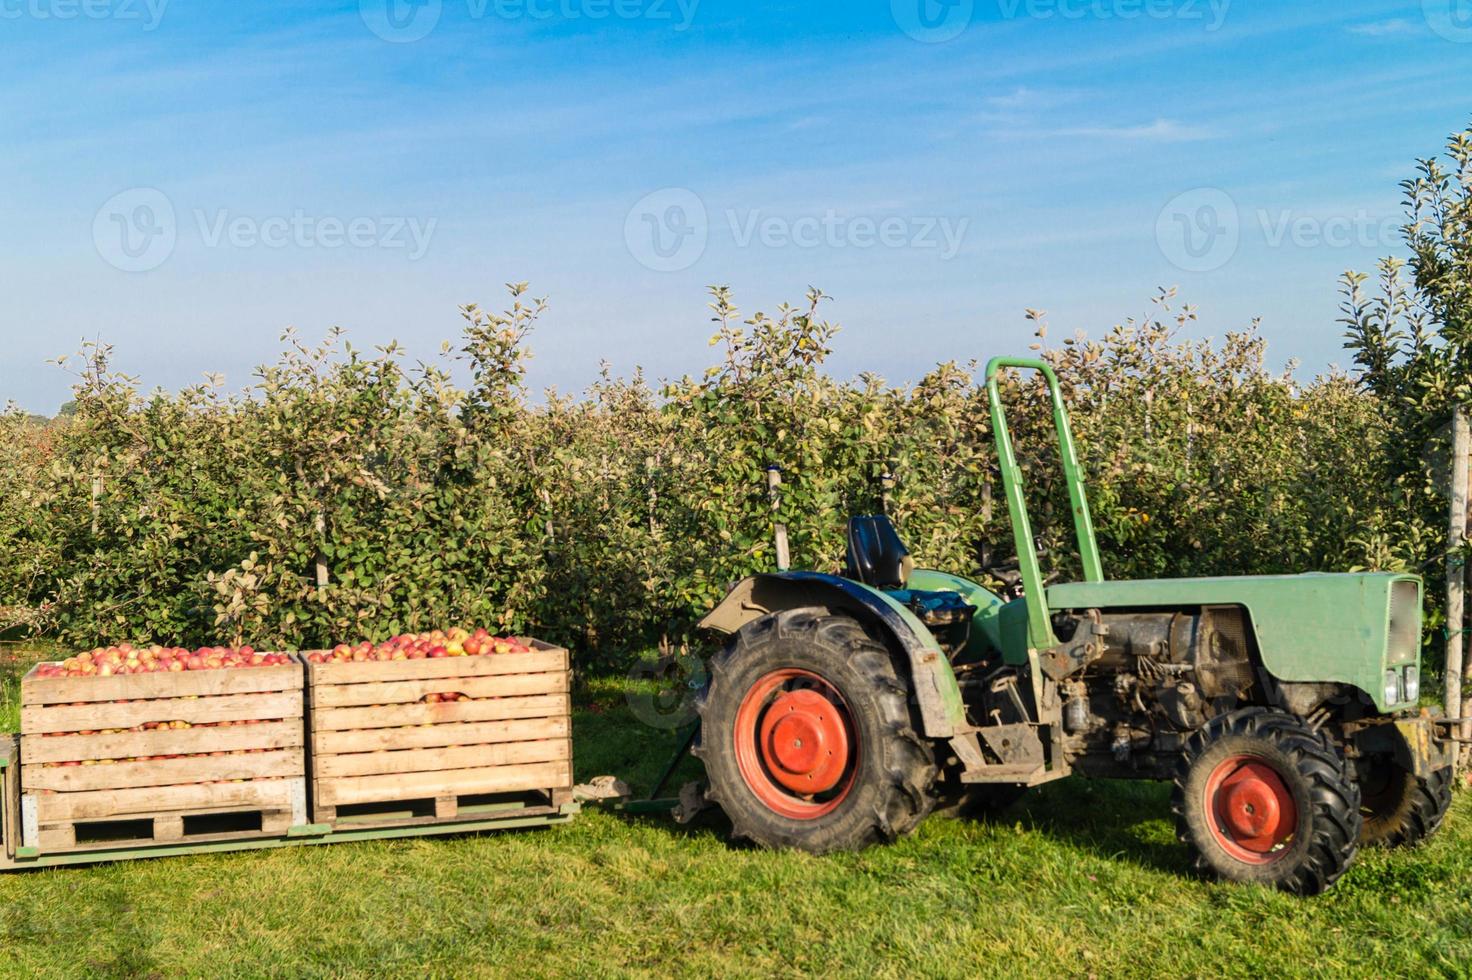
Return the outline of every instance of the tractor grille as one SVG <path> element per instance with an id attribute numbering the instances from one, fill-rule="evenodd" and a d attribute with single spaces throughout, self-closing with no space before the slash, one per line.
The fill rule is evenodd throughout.
<path id="1" fill-rule="evenodd" d="M 1421 600 L 1419 584 L 1411 579 L 1392 582 L 1390 593 L 1389 620 L 1387 643 L 1387 663 L 1394 664 L 1412 663 L 1416 661 L 1419 651 L 1421 627 Z"/>

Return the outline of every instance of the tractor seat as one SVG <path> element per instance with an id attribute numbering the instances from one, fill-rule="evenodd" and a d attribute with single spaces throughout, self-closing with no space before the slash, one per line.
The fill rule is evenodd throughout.
<path id="1" fill-rule="evenodd" d="M 904 589 L 915 564 L 888 516 L 853 516 L 849 522 L 845 577 L 879 589 Z"/>

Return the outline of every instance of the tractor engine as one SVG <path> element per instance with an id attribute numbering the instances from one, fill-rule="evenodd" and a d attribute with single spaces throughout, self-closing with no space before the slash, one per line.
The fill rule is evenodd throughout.
<path id="1" fill-rule="evenodd" d="M 1056 683 L 1062 702 L 1062 747 L 1080 769 L 1098 775 L 1169 775 L 1187 734 L 1246 700 L 1257 679 L 1251 662 L 1249 634 L 1243 610 L 1233 605 L 1177 611 L 1059 613 L 1053 621 L 1061 646 L 1043 657 L 1042 670 Z"/>

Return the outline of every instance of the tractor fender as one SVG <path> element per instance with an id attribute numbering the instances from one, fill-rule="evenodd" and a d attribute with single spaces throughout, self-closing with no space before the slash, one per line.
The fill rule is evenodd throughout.
<path id="1" fill-rule="evenodd" d="M 815 572 L 796 571 L 753 575 L 736 584 L 727 595 L 698 625 L 702 628 L 729 635 L 753 621 L 778 612 L 800 608 L 821 607 L 850 614 L 866 625 L 878 629 L 903 658 L 902 666 L 907 666 L 913 697 L 920 713 L 923 733 L 927 738 L 949 738 L 966 728 L 964 707 L 957 682 L 947 657 L 931 633 L 909 609 L 885 593 L 849 579 Z"/>

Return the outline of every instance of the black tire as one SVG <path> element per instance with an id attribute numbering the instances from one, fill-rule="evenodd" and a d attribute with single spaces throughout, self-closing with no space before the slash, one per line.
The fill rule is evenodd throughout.
<path id="1" fill-rule="evenodd" d="M 1403 847 L 1419 845 L 1436 832 L 1443 822 L 1451 802 L 1453 779 L 1450 766 L 1435 770 L 1426 778 L 1420 778 L 1387 758 L 1370 761 L 1361 779 L 1363 824 L 1359 840 L 1361 846 Z"/>
<path id="2" fill-rule="evenodd" d="M 1334 883 L 1353 862 L 1361 830 L 1360 789 L 1342 754 L 1325 734 L 1309 727 L 1302 719 L 1281 711 L 1256 707 L 1221 716 L 1191 737 L 1175 781 L 1172 804 L 1180 839 L 1195 850 L 1197 868 L 1226 880 L 1257 883 L 1304 895 L 1318 894 Z M 1253 785 L 1278 789 L 1258 816 L 1273 812 L 1282 822 L 1268 824 L 1268 835 L 1281 834 L 1276 843 L 1264 844 L 1262 837 L 1245 840 L 1225 821 L 1241 802 L 1225 785 L 1247 765 L 1268 778 Z M 1238 820 L 1254 821 L 1254 807 L 1248 802 Z"/>
<path id="3" fill-rule="evenodd" d="M 705 763 L 709 784 L 707 798 L 720 805 L 731 821 L 734 834 L 763 847 L 798 849 L 816 854 L 857 849 L 896 838 L 913 830 L 934 806 L 933 787 L 939 772 L 932 748 L 917 734 L 918 722 L 909 705 L 908 690 L 887 647 L 867 634 L 856 620 L 819 609 L 798 609 L 770 615 L 745 626 L 712 662 L 709 684 L 699 706 L 703 731 L 696 753 Z M 797 817 L 779 812 L 759 795 L 756 786 L 780 789 L 768 778 L 770 766 L 755 739 L 738 753 L 738 714 L 745 721 L 756 711 L 763 720 L 774 702 L 759 696 L 772 677 L 790 671 L 808 672 L 826 682 L 825 697 L 839 701 L 854 751 L 845 753 L 843 792 L 824 804 L 830 811 Z M 741 767 L 744 758 L 749 772 L 754 756 L 764 768 L 750 780 Z M 790 807 L 807 808 L 807 799 L 794 794 Z"/>

